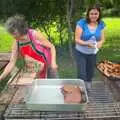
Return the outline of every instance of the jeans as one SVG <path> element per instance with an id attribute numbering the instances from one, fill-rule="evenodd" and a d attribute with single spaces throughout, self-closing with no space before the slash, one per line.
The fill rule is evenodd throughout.
<path id="1" fill-rule="evenodd" d="M 80 52 L 75 49 L 75 56 L 76 60 L 77 72 L 77 78 L 81 79 L 88 82 L 91 82 L 94 75 L 94 73 L 96 62 L 96 54 L 89 54 L 91 55 L 84 54 Z"/>

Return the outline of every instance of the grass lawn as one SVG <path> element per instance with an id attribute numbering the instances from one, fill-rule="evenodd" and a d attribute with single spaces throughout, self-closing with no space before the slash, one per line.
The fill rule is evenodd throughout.
<path id="1" fill-rule="evenodd" d="M 120 33 L 119 35 L 120 27 L 120 18 L 105 18 L 104 20 L 106 24 L 105 37 L 106 38 L 105 43 L 103 46 L 103 47 L 99 53 L 98 56 L 100 57 L 97 57 L 101 60 L 104 59 L 107 59 L 115 61 L 120 61 Z"/>
<path id="2" fill-rule="evenodd" d="M 120 61 L 120 32 L 119 34 L 120 28 L 120 18 L 105 18 L 102 20 L 104 20 L 106 24 L 105 37 L 105 42 L 103 46 L 99 52 L 98 55 L 97 61 L 100 61 L 105 59 L 115 61 Z M 76 78 L 76 69 L 75 64 L 72 64 L 71 58 L 69 56 L 68 50 L 61 50 L 61 52 L 57 52 L 57 59 L 59 67 L 59 74 L 60 78 Z M 7 52 L 11 50 L 11 46 L 13 41 L 11 36 L 4 30 L 2 26 L 0 26 L 0 52 Z M 97 73 L 96 71 L 95 78 L 95 79 L 99 77 L 98 71 Z"/>
<path id="3" fill-rule="evenodd" d="M 0 52 L 7 52 L 11 50 L 11 46 L 13 41 L 12 37 L 7 33 L 3 27 L 4 26 L 0 26 Z"/>

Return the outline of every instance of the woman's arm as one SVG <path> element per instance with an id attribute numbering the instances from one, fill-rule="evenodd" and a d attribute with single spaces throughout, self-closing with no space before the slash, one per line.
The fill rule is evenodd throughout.
<path id="1" fill-rule="evenodd" d="M 47 47 L 50 48 L 51 52 L 51 67 L 56 69 L 57 68 L 56 59 L 56 52 L 55 47 L 52 43 L 48 41 L 44 35 L 39 31 L 36 31 L 36 39 L 40 40 L 40 41 L 42 45 Z"/>
<path id="2" fill-rule="evenodd" d="M 81 27 L 77 26 L 75 32 L 75 41 L 76 43 L 81 45 L 90 47 L 94 47 L 93 44 L 92 44 L 80 39 L 81 36 L 83 31 Z"/>
<path id="3" fill-rule="evenodd" d="M 101 48 L 105 40 L 104 31 L 103 29 L 101 35 L 101 40 L 97 42 L 97 48 Z"/>
<path id="4" fill-rule="evenodd" d="M 11 57 L 9 62 L 7 66 L 5 68 L 3 72 L 0 76 L 0 80 L 4 79 L 12 70 L 15 65 L 17 58 L 18 54 L 18 50 L 16 40 L 13 44 L 12 49 Z"/>

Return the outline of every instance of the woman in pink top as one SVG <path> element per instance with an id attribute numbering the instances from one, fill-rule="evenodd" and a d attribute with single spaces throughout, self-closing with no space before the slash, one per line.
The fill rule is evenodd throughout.
<path id="1" fill-rule="evenodd" d="M 12 35 L 15 40 L 13 44 L 11 57 L 10 60 L 3 73 L 1 74 L 0 79 L 1 80 L 7 76 L 12 70 L 15 65 L 18 58 L 21 57 L 25 60 L 24 72 L 29 73 L 34 75 L 34 78 L 47 78 L 47 70 L 49 66 L 51 67 L 52 71 L 56 72 L 57 71 L 56 56 L 56 51 L 54 45 L 47 40 L 42 34 L 40 31 L 38 31 L 31 29 L 28 28 L 23 16 L 16 16 L 18 15 L 11 17 L 7 20 L 6 25 L 7 31 Z"/>

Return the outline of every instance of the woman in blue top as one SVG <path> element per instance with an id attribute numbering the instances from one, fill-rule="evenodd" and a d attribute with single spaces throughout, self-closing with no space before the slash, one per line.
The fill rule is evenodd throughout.
<path id="1" fill-rule="evenodd" d="M 105 25 L 103 21 L 101 19 L 101 12 L 99 7 L 97 6 L 92 6 L 88 8 L 87 14 L 85 19 L 81 19 L 77 22 L 75 34 L 75 39 L 76 47 L 75 45 L 76 52 L 75 52 L 77 67 L 78 74 L 78 78 L 83 79 L 85 82 L 87 90 L 89 91 L 91 88 L 92 79 L 94 74 L 94 70 L 96 62 L 96 55 L 98 51 L 102 46 L 104 41 L 104 29 Z"/>

